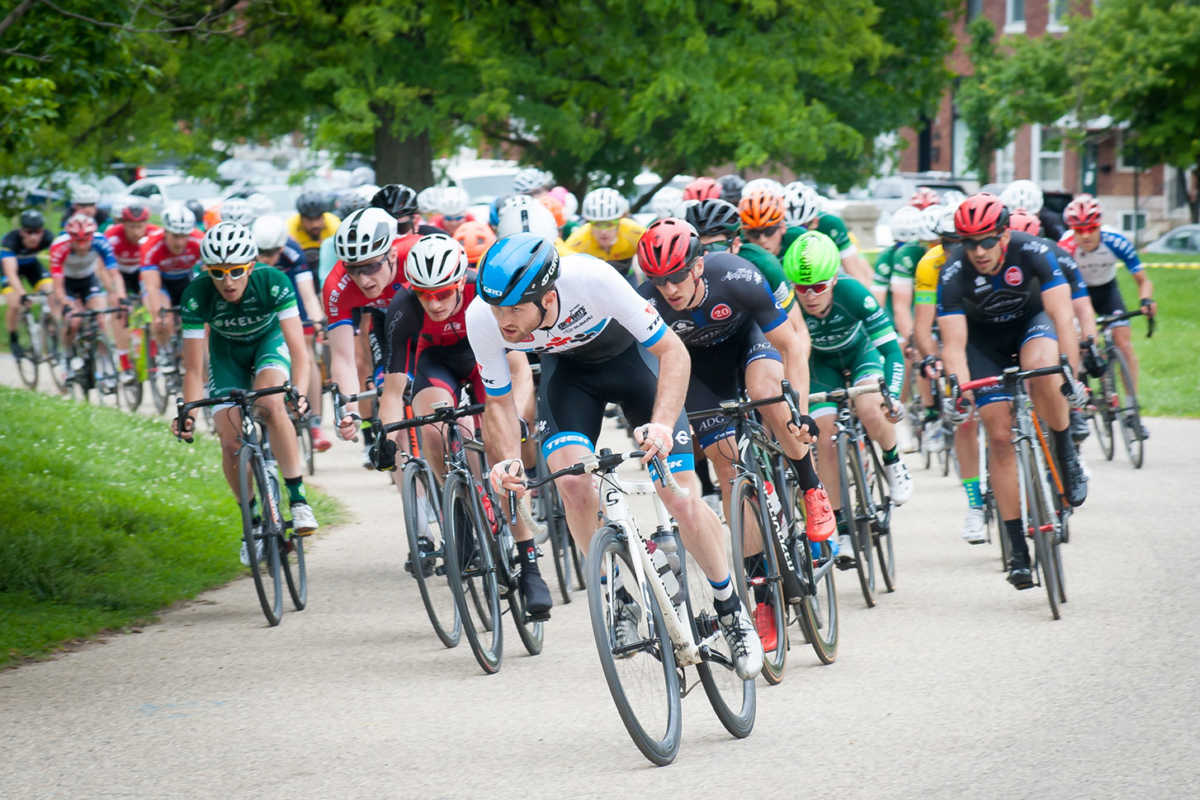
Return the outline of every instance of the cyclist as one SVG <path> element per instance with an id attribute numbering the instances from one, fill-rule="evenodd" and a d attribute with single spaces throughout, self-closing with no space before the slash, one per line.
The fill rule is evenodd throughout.
<path id="1" fill-rule="evenodd" d="M 601 261 L 578 253 L 561 258 L 552 243 L 529 233 L 498 240 L 483 258 L 478 275 L 478 295 L 467 311 L 468 336 L 479 363 L 487 397 L 482 429 L 490 448 L 502 458 L 495 461 L 490 476 L 496 488 L 524 493 L 517 415 L 506 350 L 540 353 L 542 371 L 537 393 L 539 427 L 545 434 L 542 446 L 551 471 L 568 466 L 593 453 L 608 400 L 620 404 L 648 458 L 660 454 L 688 493 L 679 495 L 661 486 L 658 494 L 678 524 L 685 545 L 712 582 L 720 624 L 740 676 L 749 680 L 761 670 L 763 651 L 754 626 L 732 587 L 722 527 L 716 514 L 703 502 L 692 466 L 691 439 L 683 406 L 690 370 L 687 349 L 648 302 Z M 597 498 L 591 475 L 562 477 L 557 482 L 571 532 L 582 552 L 587 550 L 597 519 Z M 621 587 L 617 626 L 621 643 L 631 643 L 639 610 L 633 597 Z M 532 562 L 532 541 L 526 548 Z"/>
<path id="2" fill-rule="evenodd" d="M 474 268 L 487 249 L 496 241 L 496 235 L 489 226 L 482 222 L 470 221 L 458 226 L 453 236 L 463 247 L 468 259 L 468 265 Z"/>
<path id="3" fill-rule="evenodd" d="M 379 187 L 371 185 L 363 185 L 343 194 L 338 209 L 341 220 L 345 219 L 355 211 L 369 206 L 373 197 L 378 193 Z M 334 245 L 334 237 L 327 237 L 321 244 L 319 251 L 318 264 L 314 272 L 317 288 L 323 287 L 324 282 L 338 260 Z"/>
<path id="4" fill-rule="evenodd" d="M 890 228 L 894 243 L 879 253 L 874 265 L 874 279 L 871 286 L 871 293 L 879 304 L 889 308 L 890 315 L 891 297 L 891 281 L 893 264 L 898 254 L 903 251 L 906 256 L 917 255 L 917 260 L 924 255 L 924 249 L 918 256 L 911 246 L 917 243 L 923 225 L 922 212 L 909 204 L 897 209 L 890 218 Z M 916 264 L 911 267 L 914 274 Z"/>
<path id="5" fill-rule="evenodd" d="M 321 372 L 315 356 L 315 343 L 318 331 L 323 332 L 325 321 L 324 309 L 314 286 L 313 272 L 306 263 L 297 242 L 288 237 L 285 222 L 277 216 L 269 215 L 258 218 L 251 227 L 256 244 L 258 262 L 280 270 L 289 278 L 295 295 L 299 300 L 297 306 L 310 359 L 314 366 L 310 373 L 310 384 L 305 388 L 308 397 L 313 398 L 312 413 L 307 419 L 314 451 L 325 452 L 333 445 L 321 432 L 322 390 Z"/>
<path id="6" fill-rule="evenodd" d="M 470 199 L 465 190 L 457 186 L 448 186 L 443 189 L 439 198 L 438 209 L 438 216 L 432 220 L 433 225 L 452 235 L 466 222 L 474 221 L 474 217 L 469 213 Z"/>
<path id="7" fill-rule="evenodd" d="M 50 248 L 50 268 L 57 308 L 78 311 L 85 307 L 92 310 L 104 309 L 109 294 L 118 302 L 124 303 L 126 297 L 124 283 L 118 276 L 117 262 L 106 242 L 104 248 L 98 247 L 97 227 L 94 218 L 81 214 L 76 214 L 67 219 L 64 232 L 55 239 Z M 117 347 L 117 353 L 124 363 L 128 363 L 128 333 L 124 326 L 109 322 L 109 329 Z M 69 346 L 73 341 L 78 321 L 71 321 L 63 341 Z"/>
<path id="8" fill-rule="evenodd" d="M 252 229 L 255 220 L 258 216 L 254 208 L 248 200 L 238 197 L 232 197 L 225 200 L 220 207 L 220 220 L 239 224 Z"/>
<path id="9" fill-rule="evenodd" d="M 761 274 L 748 262 L 728 252 L 705 252 L 695 228 L 682 220 L 668 219 L 653 223 L 639 242 L 638 259 L 648 279 L 638 288 L 687 347 L 691 360 L 691 374 L 684 406 L 692 412 L 716 408 L 722 400 L 737 399 L 742 384 L 752 401 L 778 395 L 785 375 L 797 393 L 797 405 L 802 415 L 807 411 L 809 339 L 797 333 L 775 301 Z M 784 404 L 772 404 L 759 409 L 792 463 L 803 494 L 808 535 L 812 541 L 824 541 L 835 531 L 832 510 L 812 464 L 808 444 L 817 426 L 807 415 L 801 417 L 803 430 L 794 427 Z M 727 442 L 736 432 L 728 418 L 718 413 L 692 423 L 696 436 L 724 488 L 733 485 L 735 452 Z M 756 609 L 755 620 L 765 650 L 775 649 L 774 614 L 765 603 Z M 723 495 L 726 518 L 730 518 L 730 492 Z"/>
<path id="10" fill-rule="evenodd" d="M 711 199 L 721 199 L 721 187 L 714 179 L 702 176 L 694 180 L 685 187 L 683 191 L 683 200 L 687 201 L 691 200 L 700 201 Z"/>
<path id="11" fill-rule="evenodd" d="M 371 199 L 371 206 L 385 210 L 395 218 L 398 235 L 403 236 L 411 234 L 426 235 L 432 233 L 444 232 L 440 228 L 422 223 L 417 199 L 418 193 L 408 186 L 401 184 L 389 184 L 382 187 Z"/>
<path id="12" fill-rule="evenodd" d="M 1042 235 L 1056 242 L 1065 232 L 1062 216 L 1044 206 L 1044 192 L 1038 184 L 1028 179 L 1020 179 L 1012 182 L 1000 193 L 1000 200 L 1013 212 L 1024 211 L 1038 218 L 1041 224 Z"/>
<path id="13" fill-rule="evenodd" d="M 247 390 L 268 388 L 290 380 L 293 387 L 307 387 L 310 364 L 301 329 L 295 295 L 286 276 L 278 269 L 254 263 L 258 252 L 251 230 L 236 223 L 220 222 L 206 232 L 201 244 L 202 260 L 209 279 L 200 278 L 188 284 L 182 300 L 184 402 L 198 401 L 206 394 L 202 379 L 207 352 L 210 376 L 206 393 L 210 398 L 226 394 L 235 389 Z M 286 487 L 295 534 L 306 537 L 319 527 L 305 496 L 298 443 L 281 393 L 256 400 Z M 214 424 L 221 443 L 223 472 L 235 497 L 239 497 L 238 453 L 241 421 L 235 406 L 223 405 L 214 407 Z M 189 415 L 181 432 L 175 419 L 171 431 L 191 441 L 195 417 Z M 241 549 L 242 564 L 250 565 L 244 540 Z M 252 515 L 257 519 L 257 498 L 251 498 Z M 307 403 L 301 395 L 300 412 L 307 412 Z"/>
<path id="14" fill-rule="evenodd" d="M 859 252 L 842 219 L 836 215 L 821 211 L 822 201 L 815 189 L 805 186 L 801 189 L 793 185 L 792 196 L 788 203 L 793 208 L 788 217 L 788 228 L 782 239 L 781 252 L 786 253 L 794 241 L 807 230 L 815 230 L 825 234 L 838 246 L 841 260 L 841 272 L 854 278 L 864 286 L 870 286 L 873 281 L 873 270 Z"/>
<path id="15" fill-rule="evenodd" d="M 161 237 L 163 228 L 149 223 L 150 214 L 149 208 L 138 201 L 127 205 L 122 209 L 119 216 L 120 222 L 109 227 L 105 235 L 117 261 L 128 296 L 136 297 L 140 295 L 140 272 L 142 264 L 142 250 L 150 239 Z"/>
<path id="16" fill-rule="evenodd" d="M 585 224 L 575 229 L 566 242 L 566 248 L 573 253 L 581 253 L 597 257 L 607 262 L 632 285 L 636 283 L 633 261 L 636 252 L 637 244 L 645 229 L 627 216 L 630 204 L 617 190 L 605 187 L 590 191 L 583 199 L 581 211 Z"/>
<path id="17" fill-rule="evenodd" d="M 742 242 L 733 252 L 751 263 L 760 271 L 771 287 L 778 304 L 787 312 L 794 328 L 808 334 L 790 282 L 785 278 L 780 261 L 786 219 L 784 198 L 769 189 L 752 189 L 739 203 L 738 212 L 742 227 Z"/>
<path id="18" fill-rule="evenodd" d="M 187 209 L 192 212 L 195 222 L 195 234 L 199 239 L 206 230 L 205 221 L 206 210 L 203 205 L 197 199 L 189 199 L 184 204 Z"/>
<path id="19" fill-rule="evenodd" d="M 885 376 L 892 398 L 900 397 L 905 364 L 895 331 L 885 312 L 863 285 L 851 277 L 837 275 L 841 259 L 836 243 L 822 232 L 810 231 L 798 238 L 784 255 L 784 270 L 794 284 L 811 337 L 810 390 L 817 393 L 843 387 L 847 371 L 852 384 L 872 384 Z M 885 414 L 883 404 L 871 394 L 854 403 L 855 412 L 872 439 L 879 444 L 892 500 L 897 506 L 906 503 L 912 496 L 912 480 L 898 450 L 895 423 L 901 419 L 902 407 L 896 402 L 892 415 Z M 846 512 L 841 506 L 840 477 L 833 435 L 836 404 L 827 401 L 811 407 L 810 413 L 818 425 L 818 461 L 821 479 L 830 494 L 839 535 L 837 563 L 842 570 L 854 566 L 855 558 Z"/>
<path id="20" fill-rule="evenodd" d="M 63 217 L 65 226 L 65 221 L 75 214 L 81 214 L 96 219 L 100 200 L 100 194 L 97 188 L 89 184 L 76 184 L 71 189 L 68 213 Z"/>
<path id="21" fill-rule="evenodd" d="M 730 173 L 715 178 L 720 190 L 720 199 L 736 207 L 742 196 L 742 192 L 747 182 L 739 175 L 735 173 Z"/>
<path id="22" fill-rule="evenodd" d="M 160 346 L 164 346 L 174 330 L 174 321 L 171 315 L 161 313 L 165 308 L 179 306 L 185 289 L 192 279 L 195 267 L 200 261 L 200 240 L 194 236 L 195 222 L 192 212 L 182 205 L 168 206 L 162 215 L 163 236 L 149 240 L 143 248 L 140 275 L 143 298 L 154 320 L 154 332 Z"/>
<path id="23" fill-rule="evenodd" d="M 1075 258 L 1095 311 L 1099 315 L 1119 314 L 1126 310 L 1119 288 L 1116 276 L 1118 261 L 1123 262 L 1137 285 L 1140 304 L 1151 317 L 1157 311 L 1153 296 L 1153 285 L 1143 269 L 1136 251 L 1128 239 L 1117 232 L 1101 228 L 1102 209 L 1098 201 L 1087 195 L 1081 195 L 1068 204 L 1064 212 L 1064 221 L 1070 230 L 1062 236 L 1058 244 Z M 1129 320 L 1112 325 L 1113 341 L 1128 363 L 1136 392 L 1139 374 L 1139 365 L 1132 343 Z M 1138 434 L 1144 439 L 1150 435 L 1143 424 Z"/>
<path id="24" fill-rule="evenodd" d="M 962 381 L 999 374 L 1005 368 L 1019 364 L 1024 370 L 1055 365 L 1060 352 L 1068 356 L 1077 370 L 1079 354 L 1069 287 L 1053 251 L 1035 237 L 1009 230 L 1009 212 L 997 196 L 982 192 L 966 199 L 955 212 L 955 227 L 963 248 L 943 266 L 939 277 L 937 308 L 945 370 Z M 974 392 L 974 401 L 988 437 L 989 476 L 1004 529 L 1012 544 L 1008 581 L 1019 590 L 1033 586 L 1028 549 L 1020 516 L 1015 454 L 1011 441 L 1011 399 L 1000 386 Z M 1053 433 L 1068 502 L 1074 507 L 1083 504 L 1087 494 L 1087 480 L 1070 437 L 1068 405 L 1055 375 L 1031 380 L 1029 390 L 1037 412 Z M 1086 394 L 1081 386 L 1074 385 L 1070 403 L 1081 405 Z"/>
<path id="25" fill-rule="evenodd" d="M 932 206 L 937 205 L 942 203 L 941 197 L 936 191 L 928 187 L 919 187 L 908 200 L 908 205 L 922 211 Z"/>
<path id="26" fill-rule="evenodd" d="M 6 321 L 11 351 L 15 356 L 21 354 L 17 336 L 17 326 L 25 290 L 21 280 L 27 281 L 34 291 L 45 291 L 51 288 L 53 282 L 47 270 L 38 257 L 38 253 L 50 248 L 53 238 L 46 228 L 43 215 L 38 210 L 30 209 L 21 213 L 18 228 L 7 233 L 0 242 L 0 293 L 7 297 Z"/>
<path id="27" fill-rule="evenodd" d="M 323 193 L 314 191 L 305 191 L 298 196 L 296 202 L 297 212 L 290 217 L 287 223 L 287 234 L 299 244 L 307 264 L 312 268 L 318 264 L 321 242 L 334 235 L 340 221 L 332 212 L 330 199 Z"/>
<path id="28" fill-rule="evenodd" d="M 550 173 L 534 167 L 527 167 L 518 171 L 512 181 L 512 192 L 537 198 L 548 192 L 554 180 Z"/>

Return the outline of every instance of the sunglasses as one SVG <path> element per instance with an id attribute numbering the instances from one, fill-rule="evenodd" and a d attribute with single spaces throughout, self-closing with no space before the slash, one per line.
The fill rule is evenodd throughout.
<path id="1" fill-rule="evenodd" d="M 352 276 L 370 276 L 381 270 L 387 261 L 387 257 L 383 256 L 372 261 L 353 264 L 344 264 L 345 271 Z"/>
<path id="2" fill-rule="evenodd" d="M 466 215 L 464 214 L 459 214 L 455 215 L 443 214 L 443 220 L 451 222 L 455 222 L 464 220 Z"/>
<path id="3" fill-rule="evenodd" d="M 616 228 L 619 224 L 619 220 L 609 220 L 605 221 L 594 221 L 590 224 L 596 229 L 607 230 Z"/>
<path id="4" fill-rule="evenodd" d="M 683 268 L 668 274 L 659 276 L 648 276 L 651 283 L 658 288 L 669 284 L 679 284 L 685 281 L 691 274 L 692 269 L 701 259 L 695 258 Z"/>
<path id="5" fill-rule="evenodd" d="M 251 270 L 253 263 L 246 264 L 221 268 L 223 267 L 208 265 L 206 269 L 210 276 L 215 279 L 222 280 L 237 280 L 243 277 Z"/>
<path id="6" fill-rule="evenodd" d="M 795 284 L 795 291 L 800 294 L 806 294 L 819 295 L 824 293 L 831 288 L 833 283 L 832 279 L 811 284 L 805 285 Z"/>
<path id="7" fill-rule="evenodd" d="M 980 239 L 975 239 L 963 238 L 961 242 L 965 250 L 969 251 L 981 248 L 986 249 L 991 249 L 999 244 L 1002 237 L 995 235 Z"/>
<path id="8" fill-rule="evenodd" d="M 749 228 L 745 229 L 746 234 L 752 238 L 756 238 L 758 239 L 770 237 L 776 233 L 781 229 L 781 225 L 775 225 L 770 227 L 753 229 Z"/>
<path id="9" fill-rule="evenodd" d="M 455 296 L 459 290 L 457 284 L 442 288 L 431 290 L 420 289 L 416 287 L 412 287 L 420 298 L 432 301 L 440 301 L 449 299 Z"/>
<path id="10" fill-rule="evenodd" d="M 732 245 L 732 240 L 718 240 L 702 245 L 702 252 L 706 253 L 711 252 L 721 252 L 729 250 Z"/>
<path id="11" fill-rule="evenodd" d="M 1092 225 L 1084 226 L 1072 228 L 1073 231 L 1080 234 L 1091 234 L 1099 231 L 1101 226 L 1097 223 Z"/>

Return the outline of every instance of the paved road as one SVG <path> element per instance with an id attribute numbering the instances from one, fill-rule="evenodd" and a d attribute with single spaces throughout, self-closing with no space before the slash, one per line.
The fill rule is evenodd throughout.
<path id="1" fill-rule="evenodd" d="M 161 623 L 43 662 L 0 673 L 0 798 L 85 797 L 600 797 L 640 792 L 647 796 L 820 793 L 841 798 L 984 797 L 1194 797 L 1197 792 L 1198 627 L 1196 458 L 1200 421 L 1153 420 L 1146 468 L 1134 472 L 1121 455 L 1110 465 L 1089 448 L 1094 487 L 1065 555 L 1070 598 L 1061 621 L 1051 622 L 1042 590 L 1017 593 L 1004 583 L 992 548 L 966 546 L 957 537 L 964 501 L 956 483 L 918 470 L 916 497 L 897 514 L 900 590 L 868 612 L 848 573 L 839 585 L 842 613 L 840 658 L 824 667 L 803 646 L 793 647 L 784 684 L 759 687 L 758 725 L 746 741 L 730 740 L 699 691 L 684 700 L 684 742 L 675 766 L 655 770 L 641 758 L 621 726 L 598 668 L 583 600 L 555 609 L 542 656 L 528 657 L 509 630 L 502 672 L 484 677 L 464 646 L 448 651 L 434 638 L 404 564 L 399 500 L 382 475 L 362 471 L 356 449 L 342 444 L 321 459 L 316 482 L 351 505 L 357 521 L 319 535 L 310 550 L 310 608 L 266 629 L 248 580 L 240 580 L 164 615 Z"/>

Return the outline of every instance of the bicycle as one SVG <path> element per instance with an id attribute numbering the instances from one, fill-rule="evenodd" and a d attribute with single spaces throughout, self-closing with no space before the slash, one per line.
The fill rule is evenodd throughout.
<path id="1" fill-rule="evenodd" d="M 95 389 L 97 402 L 107 406 L 109 399 L 113 408 L 120 408 L 121 388 L 121 378 L 115 359 L 115 351 L 101 327 L 100 318 L 109 314 L 122 313 L 126 310 L 120 306 L 106 309 L 74 311 L 67 312 L 66 319 L 77 318 L 81 321 L 74 340 L 70 346 L 62 346 L 58 360 L 52 365 L 52 369 L 58 371 L 54 381 L 73 394 L 77 392 L 85 402 L 91 402 L 91 392 Z"/>
<path id="2" fill-rule="evenodd" d="M 803 496 L 786 455 L 754 411 L 760 407 L 785 401 L 794 421 L 799 415 L 788 381 L 783 381 L 781 395 L 754 401 L 740 400 L 722 402 L 719 409 L 691 413 L 688 418 L 701 419 L 720 412 L 733 421 L 735 428 L 735 475 L 731 483 L 730 527 L 733 562 L 743 566 L 733 570 L 739 596 L 749 612 L 765 602 L 773 612 L 777 645 L 773 651 L 765 651 L 763 674 L 768 683 L 781 683 L 790 642 L 786 631 L 795 621 L 821 662 L 828 665 L 836 660 L 838 639 L 838 612 L 831 542 L 810 542 L 806 534 Z M 760 548 L 758 553 L 744 557 L 747 549 Z M 810 399 L 821 403 L 825 395 L 817 394 Z M 763 547 L 764 532 L 772 546 Z"/>
<path id="3" fill-rule="evenodd" d="M 1064 355 L 1058 365 L 1022 371 L 1019 367 L 1009 367 L 999 375 L 972 380 L 959 386 L 954 376 L 950 376 L 951 391 L 959 404 L 963 402 L 961 392 L 1002 385 L 1012 398 L 1012 442 L 1016 454 L 1022 525 L 1027 537 L 1034 539 L 1033 570 L 1038 577 L 1037 584 L 1045 587 L 1053 619 L 1060 619 L 1060 604 L 1067 602 L 1060 546 L 1069 540 L 1068 520 L 1072 509 L 1065 501 L 1062 481 L 1051 446 L 1034 411 L 1026 385 L 1027 379 L 1060 374 L 1063 378 L 1062 392 L 1070 394 L 1071 376 L 1069 365 Z M 1002 531 L 999 535 L 1003 542 L 1008 533 Z"/>
<path id="4" fill-rule="evenodd" d="M 20 378 L 29 389 L 36 389 L 39 377 L 39 367 L 42 362 L 48 360 L 46 344 L 46 320 L 54 316 L 48 309 L 48 295 L 42 292 L 24 293 L 18 314 L 17 335 L 17 342 L 12 351 Z M 57 337 L 57 327 L 49 334 Z"/>
<path id="5" fill-rule="evenodd" d="M 604 448 L 577 463 L 527 483 L 532 489 L 565 475 L 597 475 L 604 524 L 593 536 L 585 567 L 590 620 L 606 682 L 626 730 L 645 757 L 659 766 L 671 763 L 677 755 L 681 738 L 681 699 L 695 687 L 686 688 L 685 667 L 694 665 L 720 723 L 734 736 L 742 739 L 752 732 L 756 711 L 755 680 L 739 678 L 712 608 L 712 589 L 707 577 L 679 542 L 677 530 L 650 481 L 626 481 L 615 472 L 622 462 L 644 458 L 643 451 L 614 453 Z M 616 627 L 619 588 L 624 588 L 639 601 L 638 641 L 619 645 Z M 658 524 L 652 537 L 645 537 L 628 503 L 627 496 L 647 496 L 653 501 Z M 682 491 L 658 456 L 651 461 L 660 480 L 675 492 Z M 672 549 L 679 557 L 678 576 L 669 561 Z"/>
<path id="6" fill-rule="evenodd" d="M 183 346 L 180 319 L 181 307 L 176 306 L 160 309 L 160 319 L 172 314 L 176 317 L 172 333 L 164 347 L 159 347 L 153 335 L 153 326 L 147 314 L 138 316 L 142 326 L 142 339 L 148 345 L 147 366 L 147 380 L 150 386 L 151 394 L 159 414 L 165 413 L 171 396 L 176 396 L 182 392 L 182 381 L 183 373 L 182 358 Z M 211 425 L 211 421 L 206 412 L 206 421 Z"/>
<path id="7" fill-rule="evenodd" d="M 238 495 L 242 521 L 242 533 L 260 606 L 270 626 L 277 626 L 282 619 L 284 581 L 296 612 L 304 610 L 307 604 L 307 576 L 303 537 L 294 534 L 291 520 L 284 519 L 281 512 L 280 487 L 276 463 L 270 447 L 267 430 L 254 415 L 254 402 L 261 397 L 286 393 L 291 406 L 296 402 L 296 394 L 288 382 L 278 386 L 250 391 L 235 389 L 224 395 L 185 403 L 180 397 L 177 401 L 177 437 L 184 441 L 183 434 L 190 410 L 229 404 L 238 407 L 241 413 L 238 456 L 239 491 Z M 261 517 L 255 522 L 251 502 L 254 498 L 258 498 Z"/>
<path id="8" fill-rule="evenodd" d="M 1090 417 L 1105 459 L 1111 461 L 1114 454 L 1113 423 L 1117 422 L 1126 453 L 1134 468 L 1141 468 L 1144 461 L 1144 443 L 1140 410 L 1129 366 L 1124 355 L 1114 342 L 1111 329 L 1115 323 L 1145 315 L 1145 308 L 1097 318 L 1097 324 L 1102 332 L 1103 342 L 1102 354 L 1106 363 L 1105 371 L 1099 379 L 1098 391 L 1092 392 L 1093 402 L 1084 411 Z M 1147 338 L 1152 337 L 1155 330 L 1155 317 L 1147 315 Z"/>

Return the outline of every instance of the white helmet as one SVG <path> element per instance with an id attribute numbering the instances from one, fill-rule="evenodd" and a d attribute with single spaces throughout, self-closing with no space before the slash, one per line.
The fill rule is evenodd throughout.
<path id="1" fill-rule="evenodd" d="M 259 251 L 268 251 L 282 248 L 287 242 L 288 234 L 285 222 L 280 216 L 268 215 L 259 218 L 254 222 L 252 230 L 257 247 Z"/>
<path id="2" fill-rule="evenodd" d="M 251 227 L 256 216 L 252 207 L 246 200 L 238 198 L 231 198 L 224 201 L 220 208 L 220 215 L 221 221 L 231 222 Z"/>
<path id="3" fill-rule="evenodd" d="M 665 186 L 654 195 L 650 202 L 650 209 L 657 219 L 674 218 L 683 218 L 683 195 L 682 190 L 671 186 Z"/>
<path id="4" fill-rule="evenodd" d="M 540 190 L 546 189 L 553 180 L 550 174 L 537 168 L 529 167 L 517 172 L 513 179 L 512 190 L 517 193 L 525 194 Z"/>
<path id="5" fill-rule="evenodd" d="M 954 218 L 957 208 L 957 204 L 948 206 L 940 206 L 942 213 L 935 222 L 934 227 L 934 231 L 939 238 L 946 237 L 957 237 Z M 939 206 L 934 206 L 931 208 L 939 208 Z"/>
<path id="6" fill-rule="evenodd" d="M 503 205 L 499 211 L 496 232 L 498 239 L 516 234 L 528 232 L 553 241 L 559 237 L 559 232 L 552 212 L 541 203 L 526 196 L 521 196 L 526 202 L 509 202 Z"/>
<path id="7" fill-rule="evenodd" d="M 364 191 L 365 185 L 342 190 L 337 196 L 335 211 L 340 217 L 344 218 L 354 211 L 368 206 L 375 191 L 368 193 Z"/>
<path id="8" fill-rule="evenodd" d="M 582 203 L 582 216 L 587 222 L 616 220 L 624 216 L 629 211 L 629 203 L 617 190 L 605 187 L 592 190 L 586 194 Z"/>
<path id="9" fill-rule="evenodd" d="M 919 236 L 923 229 L 922 211 L 910 205 L 904 205 L 897 209 L 891 216 L 890 225 L 892 237 L 896 243 L 905 243 L 917 241 Z"/>
<path id="10" fill-rule="evenodd" d="M 1007 186 L 1000 194 L 1001 201 L 1008 207 L 1010 211 L 1023 210 L 1036 216 L 1043 207 L 1044 201 L 1043 191 L 1037 184 L 1030 180 L 1023 179 L 1014 181 Z"/>
<path id="11" fill-rule="evenodd" d="M 274 204 L 270 197 L 260 192 L 254 192 L 245 199 L 252 211 L 255 219 L 262 216 L 272 213 L 274 210 Z"/>
<path id="12" fill-rule="evenodd" d="M 423 289 L 434 289 L 463 281 L 468 268 L 468 258 L 462 245 L 455 239 L 445 234 L 437 233 L 421 237 L 412 247 L 405 262 L 405 273 L 412 286 Z"/>
<path id="13" fill-rule="evenodd" d="M 387 253 L 390 249 L 397 232 L 396 218 L 382 208 L 368 207 L 353 212 L 344 219 L 339 226 L 334 238 L 335 255 L 344 262 L 353 263 L 367 261 Z"/>
<path id="14" fill-rule="evenodd" d="M 821 201 L 819 196 L 813 188 L 804 186 L 801 192 L 792 191 L 785 194 L 785 222 L 788 227 L 804 227 L 821 212 Z"/>
<path id="15" fill-rule="evenodd" d="M 419 212 L 425 216 L 431 216 L 439 211 L 441 196 L 443 189 L 439 186 L 430 186 L 417 193 L 417 203 Z"/>
<path id="16" fill-rule="evenodd" d="M 70 200 L 73 205 L 94 205 L 98 203 L 100 199 L 100 194 L 97 188 L 89 184 L 75 184 L 70 191 Z"/>
<path id="17" fill-rule="evenodd" d="M 465 214 L 470 204 L 470 198 L 466 191 L 458 186 L 448 186 L 443 189 L 440 200 L 439 212 L 444 215 L 457 216 Z"/>
<path id="18" fill-rule="evenodd" d="M 374 169 L 368 166 L 360 166 L 351 171 L 349 179 L 350 186 L 355 187 L 374 183 L 375 179 L 375 173 Z"/>
<path id="19" fill-rule="evenodd" d="M 786 191 L 784 186 L 780 182 L 770 178 L 757 178 L 747 182 L 741 192 L 741 198 L 745 198 L 755 191 L 764 191 L 782 197 L 786 197 Z"/>
<path id="20" fill-rule="evenodd" d="M 163 229 L 167 232 L 181 235 L 191 233 L 195 228 L 195 216 L 192 211 L 182 204 L 174 204 L 167 207 L 162 214 Z"/>
<path id="21" fill-rule="evenodd" d="M 917 210 L 921 221 L 915 230 L 915 240 L 919 242 L 935 242 L 939 240 L 938 227 L 947 209 L 946 205 L 934 204 L 922 210 Z"/>
<path id="22" fill-rule="evenodd" d="M 205 233 L 200 245 L 201 259 L 206 265 L 223 264 L 242 264 L 256 260 L 258 252 L 253 233 L 245 225 L 229 222 L 220 222 Z"/>
<path id="23" fill-rule="evenodd" d="M 798 194 L 801 193 L 810 187 L 802 181 L 797 180 L 789 183 L 784 186 L 785 193 L 794 192 Z"/>
<path id="24" fill-rule="evenodd" d="M 963 192 L 953 189 L 942 191 L 941 205 L 947 206 L 956 209 L 967 197 Z"/>

